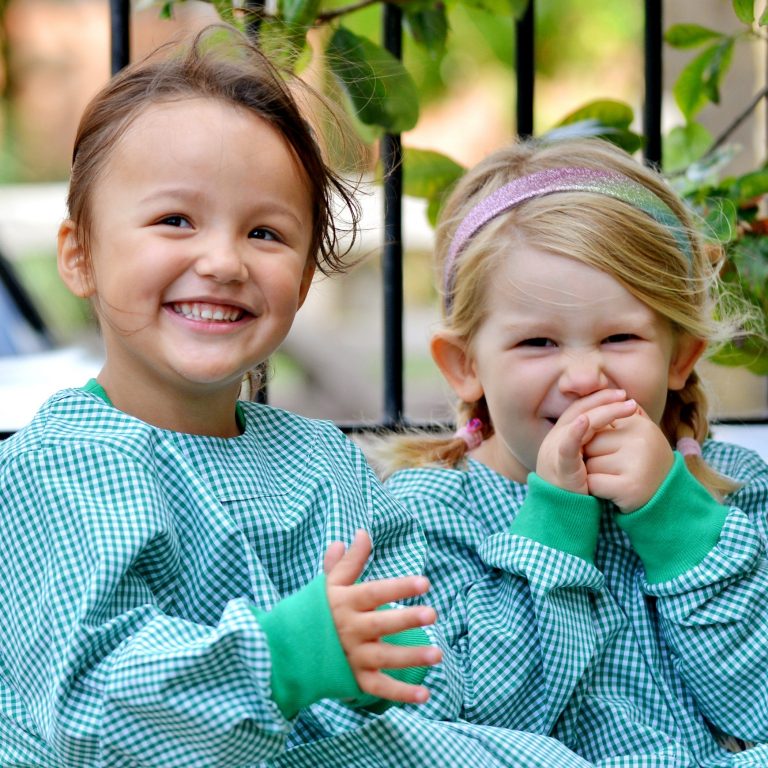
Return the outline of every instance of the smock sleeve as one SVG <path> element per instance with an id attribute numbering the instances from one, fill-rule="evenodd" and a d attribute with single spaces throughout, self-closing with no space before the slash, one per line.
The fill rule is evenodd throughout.
<path id="1" fill-rule="evenodd" d="M 185 554 L 162 496 L 149 469 L 109 448 L 70 445 L 23 452 L 4 464 L 0 479 L 3 563 L 0 573 L 0 642 L 3 678 L 11 682 L 18 722 L 26 722 L 26 740 L 44 743 L 56 766 L 188 765 L 227 766 L 253 763 L 281 753 L 290 725 L 270 697 L 270 657 L 266 640 L 247 598 L 230 600 L 217 617 L 189 619 L 190 611 L 175 598 L 174 582 L 182 576 L 179 565 Z"/>
<path id="2" fill-rule="evenodd" d="M 518 513 L 523 523 L 524 505 L 532 501 L 540 510 L 564 521 L 564 530 L 583 514 L 585 532 L 574 549 L 582 555 L 594 547 L 599 517 L 589 496 L 567 502 L 541 484 L 537 498 L 526 499 L 525 486 L 505 482 L 504 487 L 495 488 L 492 481 L 478 485 L 470 481 L 470 473 L 440 469 L 420 469 L 397 472 L 386 485 L 424 526 L 429 549 L 426 573 L 432 584 L 432 599 L 439 612 L 439 624 L 464 675 L 463 717 L 471 721 L 548 734 L 566 707 L 576 705 L 580 680 L 608 630 L 596 621 L 594 595 L 603 588 L 604 578 L 589 559 L 553 546 L 555 542 L 534 539 L 536 526 L 523 525 L 517 534 L 515 521 Z"/>
<path id="3" fill-rule="evenodd" d="M 646 595 L 656 598 L 660 629 L 673 655 L 673 662 L 707 719 L 725 733 L 750 741 L 768 741 L 768 563 L 765 546 L 768 521 L 768 467 L 755 453 L 727 444 L 709 443 L 704 457 L 718 470 L 743 484 L 741 488 L 719 505 L 688 472 L 679 454 L 671 473 L 655 497 L 643 508 L 627 516 L 619 515 L 616 522 L 626 530 L 646 569 L 640 584 Z"/>

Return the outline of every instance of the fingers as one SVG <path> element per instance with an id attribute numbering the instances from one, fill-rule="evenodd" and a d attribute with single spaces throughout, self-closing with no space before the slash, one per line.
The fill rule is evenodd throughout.
<path id="1" fill-rule="evenodd" d="M 410 667 L 419 667 L 432 666 L 439 663 L 442 659 L 442 650 L 434 645 L 414 646 L 400 646 L 384 642 L 371 642 L 360 646 L 356 652 L 354 661 L 359 670 L 378 671 L 384 669 L 402 669 Z"/>
<path id="2" fill-rule="evenodd" d="M 584 430 L 583 443 L 588 443 L 599 432 L 612 425 L 617 421 L 628 417 L 636 413 L 638 408 L 636 401 L 631 399 L 599 406 L 592 409 L 586 414 L 582 416 L 587 419 L 588 423 L 587 429 Z"/>
<path id="3" fill-rule="evenodd" d="M 371 637 L 380 637 L 395 634 L 403 630 L 431 625 L 435 623 L 437 616 L 436 612 L 433 608 L 426 606 L 419 606 L 406 608 L 393 608 L 376 611 L 366 617 L 370 626 L 369 632 Z"/>
<path id="4" fill-rule="evenodd" d="M 358 685 L 363 691 L 379 698 L 398 702 L 419 704 L 427 701 L 430 693 L 426 687 L 412 685 L 396 680 L 381 672 L 367 671 L 361 673 L 358 679 Z"/>
<path id="5" fill-rule="evenodd" d="M 323 564 L 323 570 L 326 575 L 330 573 L 337 564 L 342 558 L 345 552 L 345 548 L 344 543 L 340 541 L 336 541 L 329 545 L 325 553 Z"/>
<path id="6" fill-rule="evenodd" d="M 360 577 L 371 551 L 371 539 L 365 530 L 358 530 L 349 548 L 343 553 L 343 542 L 334 542 L 329 546 L 324 559 L 324 567 L 328 582 L 337 585 L 351 585 Z M 343 554 L 338 556 L 338 544 L 341 544 Z M 326 568 L 326 563 L 330 563 L 330 568 Z"/>
<path id="7" fill-rule="evenodd" d="M 409 576 L 403 577 L 369 581 L 350 587 L 347 598 L 349 607 L 356 611 L 372 611 L 382 605 L 393 602 L 397 602 L 424 594 L 429 590 L 429 582 L 424 576 Z"/>
<path id="8" fill-rule="evenodd" d="M 626 394 L 625 390 L 619 389 L 604 389 L 593 393 L 577 400 L 570 404 L 563 412 L 558 420 L 558 423 L 565 423 L 576 420 L 580 416 L 597 407 L 611 403 L 626 401 Z"/>
<path id="9" fill-rule="evenodd" d="M 428 667 L 442 662 L 442 651 L 435 646 L 419 646 L 413 647 L 397 646 L 384 642 L 362 644 L 356 651 L 354 660 L 350 658 L 350 665 L 356 668 L 356 679 L 361 690 L 379 697 L 391 700 L 413 703 L 421 703 L 427 700 L 429 694 L 425 687 L 404 683 L 382 673 L 382 669 L 400 669 L 408 667 Z"/>

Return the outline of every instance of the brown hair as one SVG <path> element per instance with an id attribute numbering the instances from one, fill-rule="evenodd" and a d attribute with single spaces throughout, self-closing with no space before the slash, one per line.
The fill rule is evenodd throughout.
<path id="1" fill-rule="evenodd" d="M 449 310 L 443 297 L 443 327 L 470 343 L 485 318 L 485 295 L 488 281 L 516 241 L 582 262 L 611 275 L 640 300 L 670 322 L 675 333 L 685 333 L 714 344 L 733 336 L 740 324 L 749 319 L 737 302 L 727 300 L 718 276 L 722 251 L 704 242 L 693 225 L 690 212 L 660 176 L 614 146 L 601 140 L 572 140 L 548 143 L 525 141 L 498 150 L 468 172 L 457 185 L 443 208 L 437 234 L 436 255 L 439 276 L 457 226 L 478 202 L 517 177 L 564 166 L 616 171 L 645 186 L 669 206 L 678 218 L 691 253 L 682 252 L 674 232 L 626 202 L 588 192 L 566 192 L 534 198 L 496 217 L 473 237 L 455 263 L 454 288 Z M 660 426 L 673 447 L 681 437 L 692 437 L 702 443 L 709 431 L 707 399 L 695 370 L 680 391 L 669 391 Z M 466 442 L 453 436 L 412 435 L 396 439 L 382 470 L 387 473 L 403 467 L 433 464 L 456 467 L 468 452 Z M 686 456 L 686 461 L 693 474 L 717 497 L 734 490 L 738 485 L 715 472 L 698 456 Z M 475 417 L 482 419 L 485 438 L 494 432 L 483 397 L 475 403 L 459 402 L 456 415 L 459 425 Z"/>
<path id="2" fill-rule="evenodd" d="M 76 225 L 77 237 L 88 259 L 91 224 L 91 198 L 94 182 L 104 170 L 115 142 L 149 104 L 199 97 L 216 99 L 249 111 L 266 121 L 284 137 L 304 170 L 313 208 L 310 254 L 319 270 L 326 275 L 345 270 L 344 257 L 353 246 L 361 211 L 354 197 L 355 189 L 328 166 L 312 128 L 303 115 L 285 79 L 291 76 L 276 69 L 243 34 L 226 25 L 214 25 L 201 31 L 186 45 L 168 44 L 141 61 L 122 70 L 92 100 L 82 116 L 75 140 L 67 205 L 70 217 Z M 350 240 L 342 253 L 339 249 L 340 232 L 335 215 L 343 209 L 348 213 Z M 337 112 L 299 79 L 293 78 L 293 84 L 314 99 L 334 117 L 335 124 L 342 129 Z"/>

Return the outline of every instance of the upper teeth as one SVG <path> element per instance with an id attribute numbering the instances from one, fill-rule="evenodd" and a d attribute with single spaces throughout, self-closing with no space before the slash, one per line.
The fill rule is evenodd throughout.
<path id="1" fill-rule="evenodd" d="M 172 306 L 175 312 L 181 314 L 187 318 L 197 320 L 220 321 L 233 322 L 239 320 L 243 314 L 243 310 L 233 307 L 229 307 L 204 303 L 194 302 L 196 303 L 174 303 Z"/>

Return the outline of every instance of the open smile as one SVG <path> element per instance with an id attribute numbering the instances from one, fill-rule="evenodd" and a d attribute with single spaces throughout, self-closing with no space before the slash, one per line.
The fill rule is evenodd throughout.
<path id="1" fill-rule="evenodd" d="M 216 304 L 204 302 L 174 302 L 167 305 L 172 311 L 188 320 L 196 322 L 234 323 L 251 314 L 241 308 L 229 305 Z"/>

